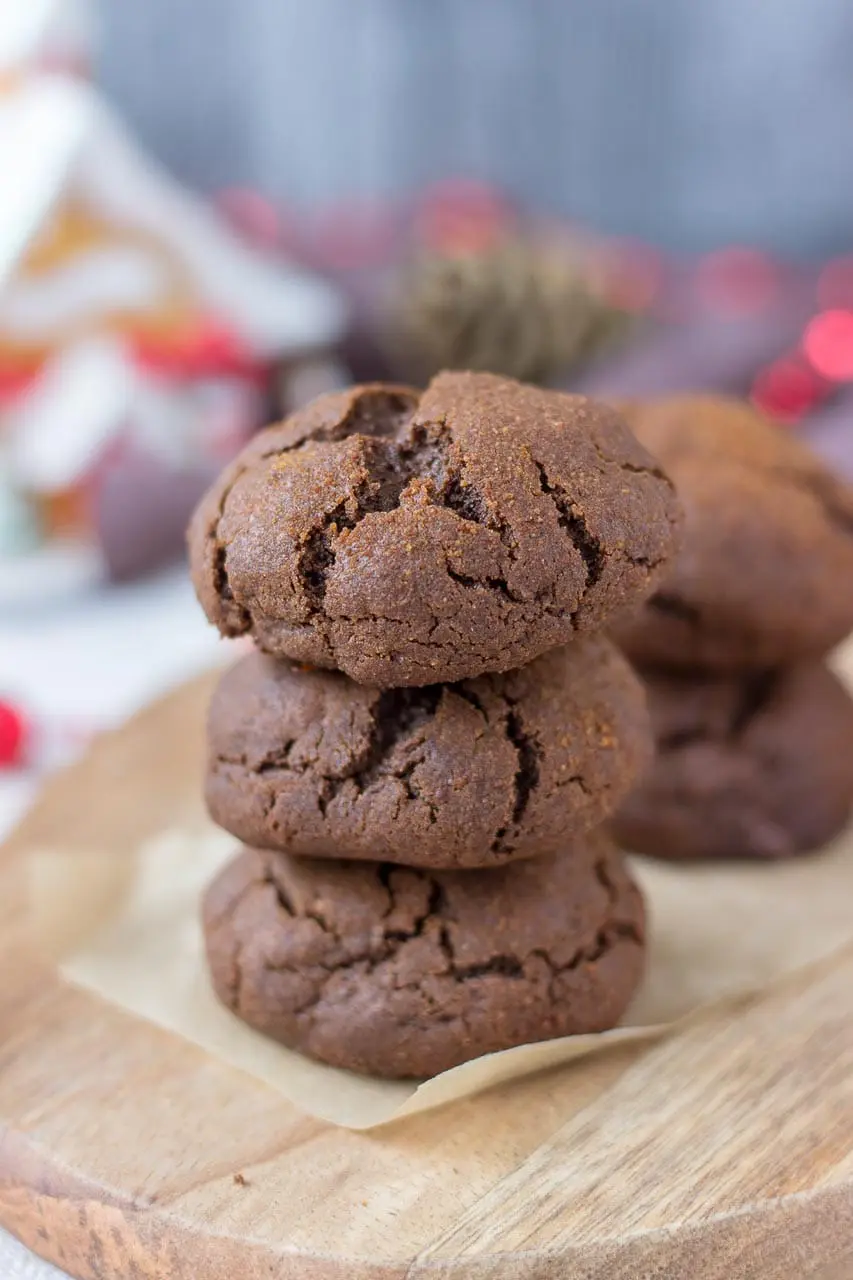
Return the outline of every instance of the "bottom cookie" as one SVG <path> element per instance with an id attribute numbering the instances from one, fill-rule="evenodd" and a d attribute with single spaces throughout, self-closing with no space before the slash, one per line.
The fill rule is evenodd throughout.
<path id="1" fill-rule="evenodd" d="M 822 664 L 807 664 L 772 673 L 731 678 L 709 678 L 645 671 L 648 699 L 658 748 L 656 760 L 611 825 L 619 844 L 633 851 L 673 860 L 736 858 L 784 858 L 818 848 L 835 836 L 847 822 L 853 805 L 853 701 L 836 677 Z"/>
<path id="2" fill-rule="evenodd" d="M 288 1046 L 331 1065 L 383 1077 L 420 1078 L 433 1075 L 477 1056 L 529 1042 L 606 1029 L 618 1022 L 641 978 L 644 952 L 644 912 L 641 896 L 608 838 L 596 832 L 560 856 L 517 863 L 491 870 L 431 873 L 387 864 L 295 859 L 285 854 L 245 849 L 220 874 L 205 895 L 203 918 L 208 960 L 215 990 L 223 1003 L 249 1025 Z"/>

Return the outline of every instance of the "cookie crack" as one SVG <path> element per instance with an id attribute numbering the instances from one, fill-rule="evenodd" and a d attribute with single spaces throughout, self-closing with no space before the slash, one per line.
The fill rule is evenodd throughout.
<path id="1" fill-rule="evenodd" d="M 607 896 L 609 905 L 614 908 L 617 904 L 619 895 L 617 886 L 613 882 L 606 859 L 602 857 L 596 859 L 594 866 L 594 874 L 598 882 L 604 889 Z"/>
<path id="2" fill-rule="evenodd" d="M 319 958 L 313 963 L 319 972 L 315 980 L 315 988 L 295 1012 L 299 1016 L 311 1016 L 325 997 L 328 985 L 335 976 L 355 969 L 368 976 L 385 963 L 394 960 L 401 948 L 429 931 L 444 958 L 445 966 L 442 976 L 456 983 L 464 983 L 490 976 L 497 976 L 516 981 L 534 981 L 528 966 L 531 960 L 540 959 L 549 971 L 549 995 L 552 1000 L 558 997 L 553 985 L 560 976 L 585 964 L 596 963 L 617 938 L 627 938 L 638 945 L 643 941 L 636 925 L 624 920 L 607 921 L 597 930 L 592 940 L 577 947 L 565 963 L 557 963 L 546 948 L 534 948 L 522 956 L 499 951 L 486 959 L 466 964 L 459 964 L 451 932 L 446 889 L 436 877 L 425 877 L 428 887 L 427 902 L 406 927 L 391 929 L 385 925 L 378 936 L 374 931 L 357 954 L 338 961 Z M 270 866 L 265 869 L 262 883 L 272 886 L 278 909 L 292 919 L 310 919 L 339 944 L 344 940 L 321 913 L 311 908 L 297 909 L 285 885 Z M 388 903 L 381 919 L 386 922 L 393 916 L 398 904 L 394 880 L 396 875 L 408 873 L 390 864 L 381 864 L 376 869 L 377 878 L 387 893 Z M 595 865 L 595 875 L 606 890 L 610 909 L 616 910 L 620 893 L 610 877 L 604 858 Z M 297 961 L 274 963 L 265 959 L 264 966 L 269 972 L 305 972 Z M 234 981 L 235 1007 L 239 1008 L 242 973 L 236 959 Z M 396 985 L 398 990 L 423 989 L 423 978 L 417 977 Z"/>
<path id="3" fill-rule="evenodd" d="M 475 692 L 470 687 L 463 684 L 458 684 L 453 687 L 453 693 L 473 707 L 482 717 L 488 723 L 489 717 L 485 707 Z"/>
<path id="4" fill-rule="evenodd" d="M 331 426 L 317 430 L 311 436 L 288 445 L 277 445 L 261 451 L 250 465 L 281 457 L 317 442 L 333 442 L 358 431 L 375 438 L 398 433 L 403 424 L 409 421 L 416 407 L 416 400 L 408 395 L 377 389 L 355 397 L 341 420 Z M 219 599 L 238 614 L 233 635 L 246 631 L 251 625 L 251 613 L 236 600 L 229 582 L 226 559 L 227 549 L 220 539 L 219 532 L 228 498 L 247 470 L 248 464 L 238 468 L 231 482 L 223 487 L 211 533 L 215 547 L 212 566 L 214 589 Z M 333 516 L 328 516 L 322 527 L 309 536 L 304 554 L 319 561 L 307 584 L 309 599 L 318 598 L 321 603 L 325 585 L 325 572 L 333 561 L 333 552 L 325 535 Z M 302 556 L 297 570 L 302 573 Z"/>
<path id="5" fill-rule="evenodd" d="M 234 1009 L 239 1010 L 242 1005 L 242 996 L 244 985 L 244 970 L 243 966 L 244 954 L 244 945 L 237 936 L 231 955 L 231 970 L 228 984 L 229 998 Z"/>
<path id="6" fill-rule="evenodd" d="M 538 473 L 541 491 L 551 500 L 558 513 L 558 523 L 566 532 L 584 564 L 587 590 L 596 585 L 602 575 L 605 557 L 601 541 L 590 531 L 584 514 L 578 505 L 572 501 L 563 487 L 550 481 L 545 466 L 533 458 Z"/>
<path id="7" fill-rule="evenodd" d="M 425 762 L 422 756 L 410 762 L 401 771 L 396 771 L 390 775 L 400 781 L 404 789 L 407 799 L 419 802 L 426 808 L 430 825 L 435 825 L 438 820 L 438 810 L 436 805 L 424 797 L 413 781 L 414 770 Z"/>
<path id="8" fill-rule="evenodd" d="M 277 749 L 266 752 L 263 758 L 253 771 L 262 776 L 268 772 L 293 771 L 290 762 L 290 756 L 295 745 L 295 739 L 290 739 Z M 242 757 L 240 762 L 247 768 L 246 758 Z"/>
<path id="9" fill-rule="evenodd" d="M 831 492 L 832 482 L 831 477 L 802 473 L 786 468 L 774 468 L 773 473 L 792 487 L 806 493 L 813 498 L 820 507 L 827 521 L 846 538 L 853 538 L 853 507 L 845 508 L 833 496 Z"/>
<path id="10" fill-rule="evenodd" d="M 388 904 L 383 914 L 383 919 L 388 917 L 395 910 L 396 900 L 391 878 L 395 868 L 393 864 L 385 863 L 377 864 L 376 871 L 377 877 L 380 883 L 385 890 L 388 897 Z"/>
<path id="11" fill-rule="evenodd" d="M 411 480 L 421 480 L 426 498 L 433 504 L 450 511 L 463 520 L 496 532 L 506 548 L 511 561 L 516 561 L 518 552 L 517 544 L 507 521 L 491 508 L 478 486 L 466 476 L 467 462 L 460 448 L 458 459 L 451 459 L 450 450 L 455 443 L 452 429 L 443 417 L 432 423 L 419 422 L 410 428 L 410 441 L 400 443 L 401 465 Z M 411 491 L 408 482 L 401 491 L 401 496 Z"/>
<path id="12" fill-rule="evenodd" d="M 614 937 L 623 937 L 631 939 L 639 945 L 643 943 L 642 932 L 634 922 L 617 919 L 606 922 L 597 932 L 595 946 L 605 949 Z M 619 910 L 621 898 L 619 888 L 612 878 L 608 861 L 605 857 L 599 857 L 594 864 L 594 873 L 599 883 L 604 889 L 607 896 L 609 910 L 614 913 Z M 602 951 L 590 958 L 598 959 Z"/>
<path id="13" fill-rule="evenodd" d="M 340 779 L 341 783 L 351 778 L 362 793 L 381 774 L 383 766 L 395 747 L 417 730 L 433 719 L 443 696 L 443 687 L 439 685 L 395 688 L 382 691 L 375 705 L 370 736 L 366 751 L 362 755 L 358 768 Z"/>
<path id="14" fill-rule="evenodd" d="M 408 799 L 424 804 L 431 825 L 438 821 L 437 807 L 420 792 L 413 778 L 415 769 L 425 761 L 423 754 L 392 769 L 388 761 L 397 746 L 405 742 L 418 747 L 417 734 L 435 715 L 444 693 L 443 685 L 420 687 L 404 687 L 382 691 L 374 705 L 367 743 L 340 772 L 333 775 L 319 772 L 315 758 L 292 759 L 299 740 L 291 739 L 265 753 L 259 762 L 251 764 L 245 754 L 237 755 L 217 754 L 216 765 L 242 770 L 256 776 L 287 774 L 298 777 L 314 770 L 318 783 L 318 806 L 324 818 L 330 805 L 347 782 L 352 782 L 361 795 L 380 778 L 393 778 L 400 782 Z M 277 801 L 275 789 L 271 788 L 264 800 L 263 819 L 268 820 Z"/>
<path id="15" fill-rule="evenodd" d="M 685 600 L 681 595 L 671 591 L 657 592 L 650 596 L 647 602 L 647 606 L 657 612 L 683 622 L 692 627 L 700 627 L 702 623 L 700 610 L 694 605 Z"/>
<path id="16" fill-rule="evenodd" d="M 397 392 L 382 388 L 366 389 L 355 396 L 342 420 L 329 429 L 312 434 L 309 440 L 336 441 L 352 434 L 360 434 L 375 438 L 395 436 L 410 422 L 417 405 L 417 397 L 403 392 Z"/>
<path id="17" fill-rule="evenodd" d="M 579 948 L 567 963 L 554 968 L 553 977 L 557 977 L 564 973 L 576 970 L 583 965 L 597 963 L 611 948 L 616 940 L 621 939 L 627 940 L 639 946 L 643 944 L 643 939 L 636 925 L 627 921 L 616 920 L 607 923 L 598 929 L 591 943 Z"/>
<path id="18" fill-rule="evenodd" d="M 709 726 L 694 724 L 677 728 L 659 738 L 657 748 L 659 754 L 669 754 L 706 740 L 735 746 L 748 731 L 754 720 L 764 712 L 775 696 L 783 677 L 779 671 L 769 670 L 744 675 L 741 679 L 727 719 L 721 725 Z"/>
<path id="19" fill-rule="evenodd" d="M 471 483 L 463 479 L 461 474 L 448 472 L 445 485 L 440 494 L 444 506 L 466 521 L 481 525 L 487 523 L 487 516 L 484 499 L 478 489 Z"/>
<path id="20" fill-rule="evenodd" d="M 517 831 L 526 811 L 531 797 L 539 782 L 541 749 L 535 735 L 527 732 L 521 715 L 515 704 L 510 704 L 504 720 L 504 727 L 507 738 L 515 750 L 517 757 L 517 767 L 514 777 L 514 802 L 510 823 L 498 829 L 492 842 L 492 851 L 498 853 L 511 853 L 514 845 L 506 843 L 505 838 L 510 827 Z"/>
<path id="21" fill-rule="evenodd" d="M 656 748 L 658 755 L 671 754 L 703 740 L 707 735 L 703 728 L 696 726 L 678 729 L 663 735 L 658 739 Z"/>
<path id="22" fill-rule="evenodd" d="M 587 783 L 584 777 L 579 774 L 574 774 L 565 778 L 556 780 L 555 787 L 558 790 L 570 785 L 576 785 L 586 796 L 591 797 L 594 793 Z"/>
<path id="23" fill-rule="evenodd" d="M 399 505 L 400 495 L 409 482 L 409 477 L 399 469 L 395 443 L 381 440 L 368 442 L 360 461 L 363 473 L 353 490 L 329 511 L 323 513 L 320 521 L 304 540 L 297 561 L 297 570 L 307 602 L 313 613 L 321 611 L 326 592 L 328 576 L 336 560 L 338 540 L 343 532 L 354 530 L 368 515 L 393 510 Z"/>
<path id="24" fill-rule="evenodd" d="M 506 720 L 506 732 L 517 753 L 518 759 L 518 768 L 515 775 L 515 800 L 512 819 L 514 825 L 518 825 L 524 814 L 532 793 L 539 781 L 539 766 L 540 750 L 535 737 L 525 731 L 523 721 L 519 712 L 515 708 L 508 712 Z"/>
<path id="25" fill-rule="evenodd" d="M 245 633 L 251 627 L 251 618 L 248 610 L 235 599 L 229 580 L 227 564 L 227 548 L 220 537 L 220 527 L 223 520 L 228 497 L 247 469 L 244 467 L 239 469 L 230 483 L 224 487 L 220 496 L 211 530 L 211 534 L 214 545 L 212 568 L 213 587 L 216 596 L 229 613 L 234 612 L 234 622 L 228 621 L 228 634 L 234 636 Z"/>
<path id="26" fill-rule="evenodd" d="M 447 906 L 446 890 L 435 877 L 425 878 L 428 888 L 427 901 L 422 911 L 413 917 L 409 928 L 383 929 L 379 943 L 379 954 L 375 953 L 371 946 L 376 942 L 375 936 L 367 945 L 367 949 L 343 962 L 327 964 L 318 959 L 319 966 L 328 970 L 329 974 L 364 964 L 368 965 L 371 970 L 394 956 L 402 943 L 421 937 L 430 921 L 440 919 Z M 291 919 L 311 919 L 328 935 L 340 942 L 340 934 L 316 908 L 308 906 L 297 908 L 285 884 L 271 866 L 265 868 L 261 883 L 272 888 L 279 909 Z M 376 876 L 388 896 L 388 903 L 380 919 L 388 921 L 398 907 L 398 895 L 394 885 L 394 875 L 412 874 L 396 864 L 383 864 L 376 866 Z M 286 964 L 281 966 L 267 965 L 271 969 L 288 969 L 292 967 Z"/>
<path id="27" fill-rule="evenodd" d="M 664 483 L 671 491 L 675 492 L 676 487 L 673 481 L 665 471 L 659 465 L 647 465 L 637 464 L 624 460 L 617 462 L 620 471 L 632 474 L 648 475 Z M 597 447 L 599 456 L 603 457 Z"/>
<path id="28" fill-rule="evenodd" d="M 337 542 L 344 531 L 352 531 L 368 516 L 399 509 L 406 494 L 420 487 L 429 501 L 453 511 L 459 518 L 479 524 L 486 521 L 485 504 L 476 488 L 464 481 L 460 472 L 451 467 L 448 460 L 449 430 L 444 423 L 411 425 L 410 416 L 403 419 L 410 427 L 409 439 L 379 437 L 364 440 L 358 461 L 364 473 L 351 492 L 330 511 L 324 513 L 318 524 L 305 538 L 297 561 L 297 569 L 307 603 L 314 614 L 322 610 L 328 576 L 335 562 Z M 306 445 L 319 438 L 315 435 Z M 348 434 L 342 427 L 340 435 Z"/>
<path id="29" fill-rule="evenodd" d="M 651 476 L 665 484 L 671 491 L 676 492 L 676 486 L 673 480 L 661 466 L 652 459 L 649 464 L 636 463 L 629 460 L 614 458 L 606 454 L 594 434 L 590 433 L 589 440 L 600 462 L 607 468 L 615 468 L 626 473 Z"/>
<path id="30" fill-rule="evenodd" d="M 824 495 L 820 502 L 828 521 L 831 524 L 847 538 L 853 538 L 853 512 L 848 511 L 832 501 L 828 496 Z"/>
<path id="31" fill-rule="evenodd" d="M 338 934 L 320 912 L 310 906 L 306 906 L 299 910 L 296 906 L 284 882 L 275 875 L 271 868 L 265 870 L 263 883 L 270 886 L 273 890 L 280 910 L 292 919 L 302 918 L 312 920 L 326 933 L 338 939 Z"/>
<path id="32" fill-rule="evenodd" d="M 336 974 L 357 969 L 369 975 L 383 964 L 394 959 L 403 945 L 422 936 L 430 922 L 439 918 L 446 907 L 445 889 L 436 879 L 430 879 L 427 903 L 423 911 L 414 917 L 410 927 L 399 929 L 384 929 L 378 939 L 374 936 L 360 953 L 342 961 L 326 963 L 321 958 L 314 962 L 325 973 L 312 996 L 295 1012 L 301 1014 L 309 1013 L 323 1000 L 329 982 Z M 402 868 L 381 863 L 377 870 L 378 879 L 388 893 L 388 905 L 382 917 L 386 921 L 393 915 L 397 905 L 397 897 L 393 881 L 394 873 L 400 873 Z M 341 941 L 340 935 L 329 929 L 325 920 L 304 910 L 300 916 L 316 920 L 326 933 L 331 933 L 337 942 Z M 290 964 L 266 965 L 270 971 L 298 971 L 298 966 Z M 418 985 L 411 983 L 401 987 Z"/>
<path id="33" fill-rule="evenodd" d="M 389 931 L 385 936 L 401 940 L 420 936 L 426 923 L 430 916 L 439 914 L 446 902 L 446 894 L 439 882 L 432 877 L 427 877 L 429 886 L 427 905 L 424 912 L 414 918 L 412 929 Z M 386 919 L 393 914 L 397 906 L 397 895 L 394 885 L 394 875 L 406 874 L 404 868 L 396 864 L 388 863 L 376 864 L 376 874 L 388 897 L 388 904 L 381 919 Z"/>
<path id="34" fill-rule="evenodd" d="M 626 921 L 613 921 L 599 928 L 591 942 L 578 947 L 565 963 L 557 963 L 546 948 L 534 948 L 522 957 L 506 953 L 497 953 L 486 960 L 464 965 L 458 964 L 449 929 L 444 924 L 439 931 L 439 943 L 448 963 L 447 975 L 461 983 L 487 976 L 496 975 L 513 980 L 531 980 L 528 968 L 530 960 L 541 960 L 549 971 L 549 993 L 554 999 L 553 984 L 560 976 L 576 970 L 583 965 L 598 962 L 617 938 L 626 938 L 640 945 L 642 941 L 635 926 Z M 417 988 L 417 980 L 405 985 Z"/>
<path id="35" fill-rule="evenodd" d="M 463 574 L 451 568 L 450 564 L 446 560 L 446 571 L 451 580 L 466 588 L 490 590 L 498 592 L 503 598 L 512 603 L 520 603 L 519 598 L 510 589 L 505 579 L 497 577 L 474 578 Z"/>
<path id="36" fill-rule="evenodd" d="M 335 561 L 335 553 L 332 543 L 339 527 L 336 517 L 336 512 L 331 512 L 326 518 L 323 524 L 314 530 L 304 541 L 297 563 L 297 572 L 302 582 L 303 592 L 312 612 L 320 612 L 325 597 L 328 573 Z M 353 527 L 351 522 L 344 527 Z"/>
<path id="37" fill-rule="evenodd" d="M 655 558 L 643 555 L 633 556 L 629 554 L 625 553 L 625 559 L 631 564 L 637 566 L 641 566 L 652 572 L 669 562 L 670 558 L 669 554 L 664 554 Z"/>
<path id="38" fill-rule="evenodd" d="M 411 421 L 417 407 L 417 396 L 404 390 L 397 391 L 379 387 L 368 387 L 352 398 L 344 415 L 337 421 L 314 430 L 289 444 L 275 446 L 259 454 L 261 460 L 285 456 L 290 453 L 309 448 L 316 443 L 335 443 L 355 434 L 371 439 L 396 438 Z"/>
<path id="39" fill-rule="evenodd" d="M 780 677 L 778 671 L 764 671 L 745 676 L 742 680 L 728 726 L 726 735 L 729 741 L 737 740 L 746 732 L 753 720 L 765 710 L 779 687 Z"/>
<path id="40" fill-rule="evenodd" d="M 448 923 L 442 922 L 438 932 L 438 944 L 445 958 L 448 975 L 458 982 L 463 982 L 492 974 L 497 974 L 511 978 L 521 978 L 525 976 L 523 963 L 518 957 L 505 953 L 497 953 L 485 960 L 466 965 L 460 965 L 457 961 L 456 952 Z"/>
<path id="41" fill-rule="evenodd" d="M 388 759 L 401 743 L 416 747 L 423 745 L 416 735 L 434 718 L 444 694 L 444 686 L 434 686 L 396 688 L 383 691 L 374 704 L 367 743 L 335 774 L 323 773 L 317 767 L 316 756 L 294 760 L 294 755 L 300 744 L 298 739 L 288 740 L 279 747 L 266 752 L 260 761 L 251 764 L 246 754 L 217 753 L 214 766 L 237 769 L 258 777 L 280 774 L 300 777 L 313 770 L 318 782 L 318 803 L 322 816 L 347 782 L 352 782 L 360 795 L 381 778 L 393 778 L 399 780 L 408 798 L 426 805 L 431 825 L 437 821 L 437 807 L 422 795 L 413 779 L 414 770 L 424 762 L 424 754 L 392 768 Z M 264 800 L 263 819 L 268 819 L 277 801 L 275 789 L 271 787 Z"/>

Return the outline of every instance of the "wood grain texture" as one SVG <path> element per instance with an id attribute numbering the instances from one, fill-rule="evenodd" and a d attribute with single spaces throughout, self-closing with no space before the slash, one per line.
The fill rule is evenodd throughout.
<path id="1" fill-rule="evenodd" d="M 0 1221 L 38 1253 L 84 1280 L 493 1280 L 555 1280 L 574 1275 L 589 1280 L 849 1280 L 853 1275 L 853 947 L 765 992 L 699 1017 L 655 1047 L 623 1049 L 366 1133 L 343 1131 L 304 1116 L 272 1090 L 182 1040 L 72 987 L 29 950 L 21 860 L 30 849 L 62 847 L 73 859 L 95 846 L 113 849 L 116 857 L 165 819 L 201 820 L 198 787 L 201 712 L 210 684 L 205 679 L 175 693 L 99 743 L 84 761 L 49 786 L 0 859 L 0 928 L 7 978 L 0 988 Z"/>

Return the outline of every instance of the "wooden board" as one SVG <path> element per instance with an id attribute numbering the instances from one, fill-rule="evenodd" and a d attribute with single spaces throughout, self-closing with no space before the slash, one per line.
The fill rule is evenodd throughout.
<path id="1" fill-rule="evenodd" d="M 99 743 L 84 761 L 56 780 L 7 846 L 0 865 L 4 982 L 0 991 L 0 1221 L 35 1251 L 84 1280 L 433 1280 L 670 1278 L 677 1280 L 849 1280 L 853 1275 L 853 949 L 789 979 L 761 997 L 743 998 L 732 1015 L 709 1014 L 655 1047 L 623 1049 L 368 1133 L 342 1131 L 300 1114 L 274 1091 L 177 1038 L 66 984 L 53 969 L 29 952 L 19 863 L 29 849 L 58 843 L 79 854 L 99 845 L 118 851 L 181 814 L 196 822 L 202 712 L 208 680 L 182 689 Z"/>

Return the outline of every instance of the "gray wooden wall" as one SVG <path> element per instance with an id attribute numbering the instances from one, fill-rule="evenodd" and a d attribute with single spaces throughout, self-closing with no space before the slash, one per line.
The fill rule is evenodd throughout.
<path id="1" fill-rule="evenodd" d="M 202 188 L 244 181 L 302 205 L 406 190 L 433 178 L 464 173 L 497 181 L 531 199 L 606 229 L 691 249 L 739 239 L 806 254 L 853 245 L 853 0 L 104 0 L 103 76 L 107 87 L 144 140 L 175 170 Z"/>

